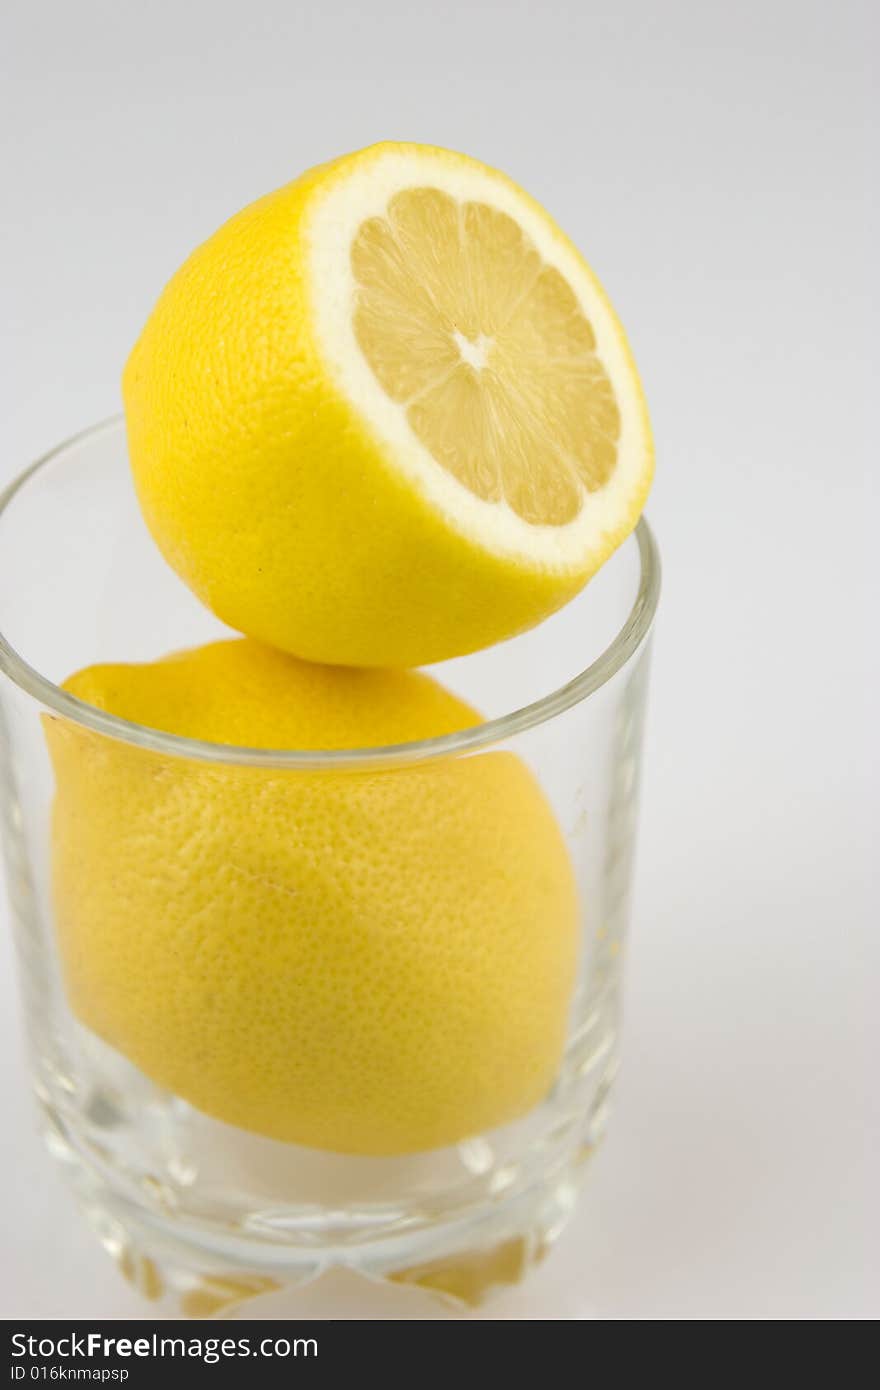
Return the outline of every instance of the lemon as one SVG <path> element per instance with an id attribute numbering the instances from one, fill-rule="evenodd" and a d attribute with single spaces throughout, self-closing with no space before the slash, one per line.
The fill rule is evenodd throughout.
<path id="1" fill-rule="evenodd" d="M 77 1017 L 155 1081 L 215 1118 L 276 1139 L 354 1154 L 396 1154 L 443 1146 L 510 1120 L 540 1101 L 552 1083 L 563 1045 L 576 955 L 576 895 L 566 846 L 542 792 L 522 760 L 503 750 L 364 772 L 267 769 L 191 761 L 138 748 L 55 717 L 46 721 L 57 786 L 52 829 L 53 897 L 66 990 Z M 65 688 L 100 709 L 177 734 L 255 746 L 352 747 L 450 732 L 479 722 L 475 711 L 420 673 L 319 667 L 240 638 L 143 665 L 97 666 L 71 677 Z"/>
<path id="2" fill-rule="evenodd" d="M 162 293 L 126 366 L 123 383 L 132 470 L 145 517 L 166 559 L 209 607 L 234 628 L 309 660 L 369 666 L 416 666 L 473 651 L 531 627 L 574 595 L 632 529 L 643 506 L 654 466 L 649 427 L 639 380 L 620 325 L 589 267 L 548 215 L 508 178 L 470 158 L 428 146 L 385 143 L 318 167 L 235 216 L 192 255 Z"/>

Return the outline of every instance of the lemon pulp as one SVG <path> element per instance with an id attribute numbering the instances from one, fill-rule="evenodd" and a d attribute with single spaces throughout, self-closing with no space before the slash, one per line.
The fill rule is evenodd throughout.
<path id="1" fill-rule="evenodd" d="M 482 202 L 459 202 L 436 188 L 402 190 L 390 200 L 386 217 L 372 217 L 360 226 L 352 247 L 352 264 L 358 287 L 354 320 L 357 342 L 386 393 L 405 407 L 407 421 L 435 459 L 476 495 L 487 502 L 506 502 L 523 520 L 538 525 L 563 525 L 581 509 L 583 492 L 601 488 L 614 469 L 621 417 L 609 377 L 596 353 L 595 334 L 564 275 L 542 261 L 533 243 L 512 217 Z"/>

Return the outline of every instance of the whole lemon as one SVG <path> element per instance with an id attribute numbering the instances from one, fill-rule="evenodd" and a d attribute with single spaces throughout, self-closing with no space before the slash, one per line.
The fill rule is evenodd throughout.
<path id="1" fill-rule="evenodd" d="M 418 666 L 476 650 L 526 629 L 571 599 L 635 525 L 650 485 L 654 456 L 640 384 L 620 325 L 589 267 L 547 213 L 509 179 L 471 158 L 421 145 L 387 143 L 326 163 L 241 211 L 195 250 L 162 292 L 125 367 L 123 387 L 131 465 L 144 516 L 166 560 L 229 626 L 313 661 L 372 666 Z"/>
<path id="2" fill-rule="evenodd" d="M 53 716 L 46 727 L 57 781 L 52 833 L 54 903 L 66 988 L 77 1017 L 154 1080 L 213 1117 L 277 1139 L 354 1154 L 397 1154 L 446 1145 L 519 1116 L 546 1095 L 560 1059 L 575 968 L 577 897 L 567 850 L 548 804 L 524 762 L 499 750 L 363 772 L 257 768 L 196 761 L 145 750 Z M 216 643 L 150 664 L 97 666 L 73 676 L 65 687 L 78 698 L 137 723 L 214 742 L 313 749 L 380 745 L 455 731 L 480 721 L 474 711 L 423 674 L 316 667 L 245 639 Z"/>

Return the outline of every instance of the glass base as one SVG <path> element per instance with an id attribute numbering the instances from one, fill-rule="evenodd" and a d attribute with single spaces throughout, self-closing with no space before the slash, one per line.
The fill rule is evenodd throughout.
<path id="1" fill-rule="evenodd" d="M 547 1252 L 573 1210 L 583 1166 L 605 1131 L 609 1094 L 617 1070 L 618 1000 L 616 976 L 609 972 L 605 989 L 581 1003 L 556 1085 L 544 1103 L 506 1127 L 441 1150 L 386 1158 L 357 1157 L 280 1143 L 212 1119 L 154 1083 L 112 1048 L 69 1018 L 62 1033 L 32 1032 L 35 1088 L 49 1152 L 62 1164 L 90 1222 L 125 1277 L 167 1317 L 233 1316 L 241 1304 L 254 1317 L 268 1299 L 272 1316 L 294 1316 L 290 1292 L 340 1270 L 382 1285 L 410 1285 L 465 1306 L 477 1306 L 494 1287 L 518 1283 Z"/>
<path id="2" fill-rule="evenodd" d="M 259 1316 L 264 1305 L 270 1303 L 269 1317 L 294 1313 L 289 1303 L 279 1315 L 279 1293 L 298 1290 L 334 1270 L 346 1270 L 370 1281 L 418 1288 L 462 1310 L 479 1306 L 494 1289 L 519 1283 L 547 1254 L 574 1209 L 584 1169 L 604 1129 L 604 1102 L 599 1103 L 588 1129 L 589 1138 L 526 1191 L 448 1220 L 435 1218 L 425 1223 L 403 1221 L 396 1231 L 385 1226 L 380 1238 L 371 1238 L 368 1218 L 356 1233 L 349 1222 L 342 1241 L 334 1243 L 333 1216 L 328 1212 L 319 1227 L 314 1220 L 289 1218 L 284 1241 L 224 1233 L 143 1207 L 112 1187 L 104 1174 L 75 1147 L 58 1113 L 43 1101 L 44 1136 L 51 1155 L 61 1164 L 91 1226 L 125 1278 L 158 1313 L 170 1317 L 214 1318 Z"/>

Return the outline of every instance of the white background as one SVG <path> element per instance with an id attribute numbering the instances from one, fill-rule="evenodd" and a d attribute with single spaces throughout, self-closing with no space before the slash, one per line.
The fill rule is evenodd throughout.
<path id="1" fill-rule="evenodd" d="M 649 511 L 665 555 L 665 588 L 657 634 L 627 1005 L 625 1064 L 609 1138 L 573 1227 L 533 1283 L 496 1301 L 487 1316 L 541 1318 L 858 1318 L 878 1315 L 877 893 L 868 848 L 877 842 L 876 446 L 868 469 L 868 387 L 877 385 L 877 187 L 868 183 L 869 77 L 880 37 L 871 0 L 749 0 L 733 5 L 703 0 L 544 0 L 543 4 L 335 0 L 131 4 L 21 0 L 8 6 L 2 61 L 2 481 L 67 434 L 118 409 L 120 367 L 156 292 L 187 251 L 236 208 L 321 159 L 384 137 L 457 146 L 507 170 L 551 210 L 593 261 L 628 327 L 653 409 L 659 472 Z M 132 1316 L 144 1310 L 83 1227 L 32 1129 L 9 944 L 0 939 L 1 1316 Z M 336 1287 L 308 1293 L 293 1308 L 328 1315 L 404 1316 L 413 1304 Z"/>

